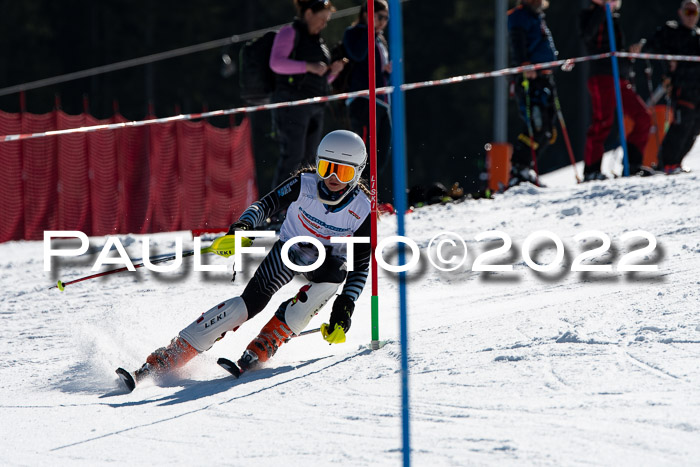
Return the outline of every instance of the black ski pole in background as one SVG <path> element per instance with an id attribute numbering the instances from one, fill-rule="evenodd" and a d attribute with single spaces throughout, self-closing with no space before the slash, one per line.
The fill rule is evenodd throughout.
<path id="1" fill-rule="evenodd" d="M 526 121 L 530 140 L 529 143 L 531 151 L 531 155 L 535 174 L 536 185 L 540 186 L 539 178 L 539 174 L 536 157 L 534 134 L 532 119 L 531 105 L 530 88 L 530 83 L 524 71 L 522 85 L 525 91 L 526 109 Z"/>
<path id="2" fill-rule="evenodd" d="M 644 71 L 647 83 L 650 99 L 651 99 L 654 93 L 653 86 L 652 77 L 653 71 L 651 62 L 648 58 L 645 63 L 645 67 Z M 652 124 L 652 129 L 654 133 L 657 146 L 659 149 L 661 142 L 659 132 L 660 131 L 656 114 L 655 110 L 652 108 L 653 115 Z M 641 39 L 640 42 L 642 49 L 646 43 L 646 39 Z"/>

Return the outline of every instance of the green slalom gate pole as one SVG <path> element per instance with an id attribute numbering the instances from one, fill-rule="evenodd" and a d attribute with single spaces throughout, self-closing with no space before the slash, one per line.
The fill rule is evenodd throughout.
<path id="1" fill-rule="evenodd" d="M 371 298 L 371 320 L 372 324 L 371 329 L 371 346 L 372 350 L 377 350 L 379 347 L 379 340 L 378 317 L 378 307 L 379 309 L 378 300 L 378 296 L 373 295 Z"/>

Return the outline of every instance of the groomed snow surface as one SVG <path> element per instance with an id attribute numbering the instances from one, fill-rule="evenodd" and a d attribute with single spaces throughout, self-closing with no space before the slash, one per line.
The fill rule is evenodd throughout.
<path id="1" fill-rule="evenodd" d="M 636 177 L 575 185 L 571 166 L 544 178 L 549 187 L 519 186 L 494 199 L 423 208 L 407 217 L 407 233 L 421 248 L 421 263 L 409 276 L 409 331 L 412 462 L 416 466 L 495 465 L 698 465 L 700 451 L 700 145 L 684 163 L 694 172 L 675 176 Z M 267 309 L 175 374 L 160 381 L 146 381 L 129 395 L 120 388 L 114 370 L 119 366 L 136 370 L 151 351 L 163 345 L 208 308 L 241 292 L 262 256 L 251 257 L 233 285 L 228 274 L 193 272 L 191 257 L 177 273 L 129 272 L 68 286 L 65 291 L 47 290 L 58 278 L 67 281 L 88 274 L 97 255 L 56 261 L 54 272 L 43 272 L 43 242 L 11 242 L 0 245 L 0 465 L 291 465 L 397 466 L 401 463 L 400 365 L 398 283 L 393 273 L 380 272 L 380 338 L 386 343 L 379 351 L 370 351 L 370 286 L 360 298 L 346 344 L 329 346 L 316 334 L 291 340 L 264 368 L 236 381 L 215 363 L 221 355 L 236 360 L 282 300 L 292 296 L 304 282 L 297 278 L 275 296 Z M 561 237 L 566 253 L 560 266 L 550 273 L 537 273 L 527 266 L 521 254 L 526 237 L 543 228 Z M 427 261 L 428 240 L 441 231 L 454 231 L 466 240 L 470 258 L 455 272 L 439 272 Z M 493 229 L 507 233 L 514 242 L 509 252 L 485 263 L 514 264 L 514 272 L 472 272 L 474 257 L 503 243 L 475 240 L 474 236 Z M 592 230 L 610 235 L 612 247 L 591 263 L 613 264 L 613 272 L 571 272 L 571 265 L 577 255 L 602 244 L 594 237 L 574 242 L 575 235 Z M 659 241 L 653 252 L 632 258 L 632 264 L 658 264 L 658 272 L 618 272 L 622 256 L 647 244 L 641 237 L 622 242 L 622 233 L 642 229 Z M 542 265 L 555 259 L 552 242 L 535 241 L 529 252 Z M 174 250 L 174 234 L 152 236 L 153 254 Z M 119 236 L 132 257 L 141 257 L 142 236 Z M 380 223 L 380 238 L 395 234 L 395 218 L 385 216 Z M 328 320 L 328 307 L 308 327 Z M 232 261 L 212 256 L 210 263 L 231 265 Z M 94 238 L 91 245 L 101 247 L 105 239 Z M 184 234 L 186 250 L 192 239 Z"/>

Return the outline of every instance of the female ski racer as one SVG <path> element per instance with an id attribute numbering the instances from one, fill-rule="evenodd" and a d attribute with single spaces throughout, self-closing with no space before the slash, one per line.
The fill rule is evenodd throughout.
<path id="1" fill-rule="evenodd" d="M 142 367 L 132 374 L 120 368 L 117 373 L 130 391 L 147 375 L 160 375 L 183 365 L 198 354 L 209 349 L 229 331 L 233 331 L 264 309 L 274 294 L 298 273 L 287 267 L 281 259 L 281 250 L 286 241 L 298 236 L 313 236 L 325 246 L 326 258 L 320 267 L 303 275 L 310 281 L 294 296 L 282 302 L 274 315 L 250 343 L 239 360 L 236 372 L 243 372 L 272 357 L 280 346 L 294 334 L 300 334 L 311 319 L 336 293 L 340 285 L 345 282 L 341 292 L 334 300 L 329 325 L 325 328 L 324 337 L 331 343 L 349 330 L 356 300 L 364 288 L 368 275 L 371 249 L 369 243 L 356 243 L 353 252 L 353 269 L 347 267 L 347 246 L 343 243 L 331 243 L 331 237 L 370 236 L 370 206 L 367 188 L 359 182 L 367 160 L 365 144 L 359 136 L 349 131 L 337 130 L 326 135 L 318 146 L 315 169 L 300 172 L 250 206 L 230 228 L 229 234 L 254 229 L 274 213 L 287 208 L 287 216 L 281 227 L 279 238 L 258 268 L 241 295 L 217 304 L 182 330 L 168 345 L 153 352 Z M 310 243 L 294 243 L 287 253 L 291 261 L 300 266 L 313 264 L 318 257 L 319 251 Z"/>

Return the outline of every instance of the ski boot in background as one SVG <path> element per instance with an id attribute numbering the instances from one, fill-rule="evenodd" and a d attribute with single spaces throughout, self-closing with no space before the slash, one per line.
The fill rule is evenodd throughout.
<path id="1" fill-rule="evenodd" d="M 663 170 L 663 172 L 667 175 L 675 175 L 685 173 L 690 173 L 690 170 L 681 166 L 680 164 L 671 164 L 669 165 L 664 165 Z"/>
<path id="2" fill-rule="evenodd" d="M 541 186 L 538 179 L 537 175 L 532 167 L 515 164 L 511 168 L 511 172 L 509 182 L 509 187 L 513 187 L 522 183 L 530 183 L 536 186 Z"/>
<path id="3" fill-rule="evenodd" d="M 585 171 L 583 180 L 584 182 L 595 181 L 600 181 L 607 180 L 607 176 L 602 173 L 599 171 L 593 171 L 591 172 L 586 172 Z"/>

